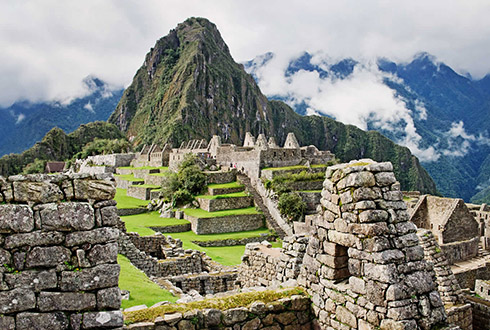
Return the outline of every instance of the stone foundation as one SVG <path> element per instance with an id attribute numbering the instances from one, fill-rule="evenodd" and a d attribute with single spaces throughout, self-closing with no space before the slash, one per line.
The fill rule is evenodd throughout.
<path id="1" fill-rule="evenodd" d="M 235 197 L 212 199 L 202 198 L 198 198 L 199 207 L 204 210 L 208 212 L 212 212 L 224 210 L 237 209 L 245 208 L 253 206 L 253 198 L 249 196 L 244 196 L 242 197 Z"/>
<path id="2" fill-rule="evenodd" d="M 264 225 L 264 218 L 262 214 L 244 214 L 240 215 L 234 215 L 211 218 L 199 218 L 186 215 L 183 217 L 191 223 L 192 231 L 197 234 L 209 234 L 222 233 L 246 231 L 254 230 L 262 228 Z"/>
<path id="3" fill-rule="evenodd" d="M 467 298 L 472 307 L 473 323 L 472 321 L 473 330 L 486 330 L 490 329 L 490 302 L 486 300 L 473 296 L 467 294 Z"/>
<path id="4" fill-rule="evenodd" d="M 127 190 L 127 196 L 143 200 L 150 200 L 151 198 L 151 193 L 154 188 L 142 187 L 144 186 L 136 185 L 132 185 L 134 186 L 129 186 Z"/>
<path id="5" fill-rule="evenodd" d="M 112 176 L 77 174 L 72 176 L 62 175 L 43 175 L 13 176 L 6 180 L 0 177 L 0 197 L 5 203 L 0 205 L 0 262 L 1 266 L 0 297 L 0 329 L 78 329 L 117 328 L 123 325 L 122 314 L 119 310 L 121 301 L 118 285 L 119 269 L 117 262 L 117 239 L 120 231 L 114 227 L 118 221 L 114 200 L 115 190 Z"/>
<path id="6" fill-rule="evenodd" d="M 202 295 L 213 294 L 220 292 L 224 292 L 236 289 L 237 272 L 230 272 L 228 273 L 204 273 L 191 275 L 170 277 L 166 279 L 172 283 L 172 285 L 180 289 L 185 293 L 194 290 L 198 292 Z"/>
<path id="7" fill-rule="evenodd" d="M 206 175 L 206 180 L 207 184 L 222 184 L 236 181 L 236 170 L 232 170 L 228 171 L 203 171 Z"/>

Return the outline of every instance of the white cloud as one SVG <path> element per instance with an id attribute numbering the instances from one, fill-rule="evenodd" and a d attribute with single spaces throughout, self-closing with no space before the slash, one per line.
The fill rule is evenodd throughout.
<path id="1" fill-rule="evenodd" d="M 83 92 L 79 82 L 91 73 L 115 85 L 128 85 L 143 61 L 146 53 L 157 39 L 165 35 L 180 22 L 191 16 L 203 16 L 216 23 L 236 60 L 244 61 L 269 51 L 289 57 L 304 51 L 315 53 L 320 50 L 334 59 L 349 57 L 371 59 L 382 56 L 396 60 L 407 60 L 420 51 L 427 51 L 459 71 L 468 71 L 474 76 L 482 76 L 490 71 L 490 64 L 487 60 L 490 54 L 490 2 L 483 0 L 453 1 L 449 4 L 442 0 L 420 0 L 391 2 L 383 0 L 363 1 L 350 0 L 342 1 L 311 0 L 307 2 L 297 0 L 241 1 L 217 0 L 149 0 L 133 1 L 127 0 L 45 1 L 18 1 L 0 0 L 0 43 L 2 47 L 0 54 L 0 105 L 7 105 L 20 98 L 32 100 L 63 99 Z"/>
<path id="2" fill-rule="evenodd" d="M 16 124 L 18 124 L 22 122 L 26 117 L 23 113 L 20 113 L 17 117 Z"/>
<path id="3" fill-rule="evenodd" d="M 85 104 L 83 108 L 89 111 L 90 112 L 95 113 L 95 112 L 93 108 L 91 103 L 89 102 L 86 104 Z"/>

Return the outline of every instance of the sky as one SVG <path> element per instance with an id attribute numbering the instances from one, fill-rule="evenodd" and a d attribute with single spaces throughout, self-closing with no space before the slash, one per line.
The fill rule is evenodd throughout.
<path id="1" fill-rule="evenodd" d="M 66 100 L 89 92 L 82 81 L 89 75 L 99 77 L 115 88 L 128 86 L 149 49 L 179 23 L 192 16 L 206 17 L 216 24 L 236 61 L 243 62 L 272 51 L 276 56 L 260 73 L 259 85 L 267 96 L 281 90 L 309 100 L 310 112 L 327 114 L 344 122 L 366 128 L 366 118 L 375 115 L 381 127 L 394 127 L 403 119 L 406 124 L 404 141 L 396 141 L 408 146 L 420 157 L 435 159 L 444 152 L 429 148 L 417 150 L 419 138 L 410 119 L 417 115 L 424 116 L 423 103 L 417 114 L 406 108 L 404 101 L 382 84 L 383 76 L 373 64 L 378 57 L 385 57 L 397 62 L 409 62 L 419 51 L 428 52 L 460 73 L 480 78 L 490 72 L 490 0 L 453 1 L 449 0 L 398 1 L 392 0 L 307 0 L 108 0 L 60 1 L 50 0 L 0 0 L 0 106 L 8 106 L 18 100 L 42 101 L 49 100 Z M 314 54 L 318 61 L 333 61 L 348 57 L 353 58 L 362 63 L 351 78 L 345 82 L 321 81 L 315 73 L 300 72 L 288 81 L 284 81 L 284 70 L 291 59 L 299 56 L 304 50 Z"/>

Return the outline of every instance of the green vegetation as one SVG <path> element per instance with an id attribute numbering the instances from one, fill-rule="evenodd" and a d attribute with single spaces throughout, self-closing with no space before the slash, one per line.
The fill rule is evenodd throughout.
<path id="1" fill-rule="evenodd" d="M 156 211 L 152 212 L 134 215 L 124 216 L 120 218 L 125 222 L 127 231 L 130 232 L 137 232 L 142 236 L 146 236 L 153 235 L 155 232 L 148 227 L 162 227 L 178 225 L 188 224 L 189 222 L 183 219 L 169 218 L 161 218 L 159 213 Z"/>
<path id="2" fill-rule="evenodd" d="M 148 170 L 157 169 L 161 171 L 168 171 L 168 167 L 164 166 L 158 167 L 147 166 L 139 167 L 125 166 L 127 167 L 118 167 L 121 169 L 138 170 Z"/>
<path id="3" fill-rule="evenodd" d="M 236 188 L 239 188 L 244 187 L 243 185 L 238 182 L 229 182 L 231 183 L 217 184 L 210 184 L 207 186 L 208 188 L 217 189 Z"/>
<path id="4" fill-rule="evenodd" d="M 282 170 L 289 170 L 302 169 L 307 170 L 308 168 L 307 166 L 301 165 L 293 165 L 295 166 L 276 167 L 272 167 L 264 168 L 263 170 L 279 171 Z M 328 164 L 318 164 L 312 165 L 309 167 L 314 168 L 325 168 L 329 166 L 334 164 L 334 162 L 332 162 Z"/>
<path id="5" fill-rule="evenodd" d="M 45 169 L 47 161 L 46 160 L 36 159 L 35 158 L 34 162 L 30 163 L 23 168 L 23 174 L 43 173 Z"/>
<path id="6" fill-rule="evenodd" d="M 196 198 L 211 199 L 209 200 L 216 199 L 220 199 L 238 197 L 245 197 L 249 196 L 246 192 L 242 191 L 242 192 L 231 193 L 227 194 L 215 195 L 200 195 L 196 196 Z"/>
<path id="7" fill-rule="evenodd" d="M 175 304 L 165 305 L 149 309 L 124 313 L 125 319 L 125 323 L 128 324 L 139 322 L 152 322 L 159 316 L 172 313 L 179 312 L 183 313 L 195 309 L 201 309 L 201 310 L 210 308 L 222 310 L 225 310 L 238 307 L 247 307 L 256 301 L 260 301 L 266 304 L 294 295 L 305 295 L 305 292 L 299 288 L 290 288 L 292 289 L 274 290 L 270 290 L 253 292 L 241 293 L 234 295 L 221 298 L 214 298 L 196 302 L 192 302 L 184 304 Z"/>
<path id="8" fill-rule="evenodd" d="M 114 176 L 123 180 L 130 181 L 139 182 L 143 182 L 144 180 L 145 179 L 135 178 L 133 174 L 122 175 L 120 174 L 114 174 Z"/>
<path id="9" fill-rule="evenodd" d="M 161 188 L 160 186 L 156 185 L 147 184 L 143 184 L 141 185 L 134 185 L 130 186 L 132 187 L 149 188 L 153 190 L 156 190 Z"/>
<path id="10" fill-rule="evenodd" d="M 288 173 L 281 175 L 276 176 L 271 180 L 265 180 L 264 185 L 266 189 L 270 189 L 277 193 L 279 196 L 284 193 L 291 192 L 290 184 L 294 182 L 307 181 L 323 181 L 325 177 L 325 173 L 323 172 L 314 173 L 314 172 L 301 171 L 300 173 Z"/>
<path id="11" fill-rule="evenodd" d="M 83 147 L 81 151 L 76 154 L 71 158 L 76 159 L 84 159 L 89 156 L 105 154 L 122 153 L 128 152 L 131 148 L 130 143 L 125 139 L 105 139 L 95 138 L 94 140 L 88 143 Z"/>
<path id="12" fill-rule="evenodd" d="M 150 306 L 161 301 L 165 301 L 175 302 L 178 298 L 174 296 L 168 291 L 160 288 L 157 284 L 153 282 L 141 271 L 131 264 L 129 260 L 124 255 L 118 255 L 118 263 L 121 268 L 119 279 L 119 288 L 123 290 L 127 290 L 130 292 L 130 296 L 129 300 L 122 300 L 122 308 L 127 308 L 133 306 L 145 304 L 145 305 Z"/>
<path id="13" fill-rule="evenodd" d="M 258 210 L 254 207 L 248 207 L 250 208 L 235 209 L 218 211 L 212 212 L 208 212 L 204 210 L 200 209 L 189 209 L 191 208 L 184 209 L 184 213 L 187 215 L 199 218 L 209 218 L 229 216 L 233 215 L 252 214 L 259 214 L 262 212 L 256 211 Z"/>
<path id="14" fill-rule="evenodd" d="M 116 194 L 114 199 L 117 203 L 117 208 L 122 209 L 144 208 L 148 205 L 148 201 L 144 201 L 139 199 L 128 196 L 127 195 L 127 189 L 117 188 L 116 190 Z"/>
<path id="15" fill-rule="evenodd" d="M 298 194 L 293 192 L 294 193 L 284 193 L 280 195 L 278 204 L 278 208 L 281 214 L 287 218 L 290 222 L 295 221 L 302 221 L 303 218 L 306 211 L 306 204 Z"/>
<path id="16" fill-rule="evenodd" d="M 94 122 L 85 125 L 81 125 L 78 129 L 67 135 L 60 128 L 53 128 L 45 135 L 41 142 L 36 143 L 33 147 L 25 151 L 21 154 L 12 154 L 3 156 L 0 160 L 0 175 L 7 176 L 21 173 L 26 166 L 32 163 L 26 170 L 36 168 L 35 160 L 47 161 L 64 161 L 71 160 L 73 156 L 82 151 L 83 147 L 97 138 L 104 139 L 124 139 L 123 135 L 115 125 L 104 122 Z"/>

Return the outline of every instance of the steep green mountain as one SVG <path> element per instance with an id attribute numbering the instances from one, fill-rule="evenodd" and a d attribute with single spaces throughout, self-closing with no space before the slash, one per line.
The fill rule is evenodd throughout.
<path id="1" fill-rule="evenodd" d="M 190 18 L 179 25 L 165 37 L 159 40 L 146 56 L 144 64 L 137 72 L 132 83 L 125 91 L 115 111 L 108 120 L 127 134 L 128 139 L 136 145 L 155 142 L 170 142 L 175 146 L 188 139 L 197 138 L 209 139 L 214 134 L 220 135 L 225 143 L 241 144 L 247 130 L 255 135 L 262 133 L 276 137 L 279 144 L 284 142 L 288 132 L 294 132 L 302 145 L 314 144 L 320 148 L 330 150 L 343 161 L 366 157 L 381 161 L 390 160 L 394 165 L 396 174 L 404 189 L 417 190 L 429 193 L 437 193 L 434 182 L 407 148 L 397 145 L 382 135 L 374 131 L 366 132 L 352 126 L 343 124 L 326 117 L 304 117 L 296 113 L 284 103 L 277 101 L 269 101 L 261 92 L 253 78 L 245 72 L 243 66 L 235 62 L 215 25 L 203 18 Z"/>
<path id="2" fill-rule="evenodd" d="M 68 102 L 51 101 L 47 102 L 39 102 L 19 101 L 6 108 L 0 108 L 0 142 L 0 156 L 11 153 L 19 153 L 29 148 L 42 139 L 44 135 L 54 127 L 58 127 L 68 133 L 73 131 L 83 124 L 96 121 L 105 121 L 114 110 L 122 95 L 123 89 L 113 89 L 100 79 L 90 76 L 83 80 L 88 94 L 82 97 L 75 98 Z"/>
<path id="3" fill-rule="evenodd" d="M 0 158 L 0 176 L 6 176 L 21 173 L 24 167 L 37 159 L 42 160 L 53 160 L 61 161 L 71 159 L 76 153 L 80 152 L 87 143 L 92 141 L 96 138 L 105 139 L 119 139 L 125 137 L 115 125 L 99 121 L 80 126 L 79 128 L 69 134 L 65 134 L 64 131 L 57 127 L 50 130 L 44 137 L 41 142 L 36 143 L 34 146 L 20 154 L 12 154 L 6 155 Z"/>

